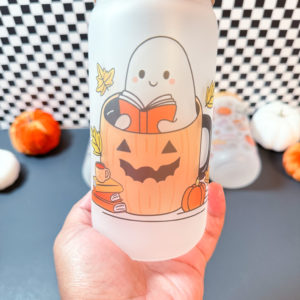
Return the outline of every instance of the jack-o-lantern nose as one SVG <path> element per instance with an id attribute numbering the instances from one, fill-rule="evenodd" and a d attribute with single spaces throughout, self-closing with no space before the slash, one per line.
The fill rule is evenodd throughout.
<path id="1" fill-rule="evenodd" d="M 174 146 L 171 142 L 172 141 L 168 141 L 168 142 L 164 148 L 162 152 L 163 153 L 172 153 L 177 152 L 176 148 Z"/>
<path id="2" fill-rule="evenodd" d="M 129 153 L 131 152 L 129 147 L 125 139 L 124 139 L 118 147 L 117 150 L 120 151 L 125 152 L 129 152 Z"/>

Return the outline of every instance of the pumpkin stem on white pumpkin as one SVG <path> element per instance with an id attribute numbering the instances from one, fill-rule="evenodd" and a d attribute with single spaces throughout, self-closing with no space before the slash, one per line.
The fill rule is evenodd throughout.
<path id="1" fill-rule="evenodd" d="M 283 118 L 285 117 L 285 115 L 283 111 L 283 109 L 281 109 L 280 112 L 279 116 Z"/>

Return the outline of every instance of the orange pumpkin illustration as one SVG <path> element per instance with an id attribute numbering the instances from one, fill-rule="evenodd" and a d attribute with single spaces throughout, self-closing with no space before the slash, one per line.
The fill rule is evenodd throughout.
<path id="1" fill-rule="evenodd" d="M 198 117 L 188 126 L 173 132 L 143 134 L 121 130 L 113 125 L 117 117 L 117 109 L 113 102 L 118 99 L 118 95 L 114 95 L 105 102 L 102 109 L 100 127 L 103 144 L 103 148 L 101 160 L 110 171 L 114 179 L 124 187 L 122 194 L 122 198 L 126 204 L 128 213 L 143 215 L 155 215 L 169 213 L 180 209 L 183 193 L 193 180 L 198 177 L 199 167 L 200 148 L 202 121 L 202 111 L 200 103 L 198 99 L 196 99 Z"/>
<path id="2" fill-rule="evenodd" d="M 182 200 L 182 207 L 183 211 L 187 212 L 196 208 L 204 204 L 206 192 L 206 184 L 202 182 L 200 182 L 198 178 L 195 185 L 194 183 L 193 185 L 188 187 L 184 193 Z"/>

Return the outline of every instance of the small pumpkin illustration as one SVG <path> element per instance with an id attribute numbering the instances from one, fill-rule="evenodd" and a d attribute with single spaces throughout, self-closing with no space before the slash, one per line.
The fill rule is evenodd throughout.
<path id="1" fill-rule="evenodd" d="M 206 184 L 197 179 L 195 184 L 191 185 L 193 186 L 188 187 L 184 193 L 182 200 L 182 208 L 184 212 L 187 212 L 197 208 L 204 204 L 206 192 Z"/>
<path id="2" fill-rule="evenodd" d="M 30 155 L 39 155 L 48 153 L 51 150 L 56 147 L 59 143 L 61 132 L 58 122 L 53 118 L 51 114 L 45 112 L 39 109 L 35 109 L 37 110 L 22 113 L 17 117 L 13 123 L 10 128 L 10 137 L 13 147 L 18 151 L 25 154 Z"/>
<path id="3" fill-rule="evenodd" d="M 294 178 L 295 180 L 300 181 L 300 142 L 299 142 L 294 145 L 290 146 L 284 153 L 283 158 L 283 165 L 287 174 Z"/>

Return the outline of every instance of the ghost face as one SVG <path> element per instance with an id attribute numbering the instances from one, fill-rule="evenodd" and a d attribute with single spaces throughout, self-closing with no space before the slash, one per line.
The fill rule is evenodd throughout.
<path id="1" fill-rule="evenodd" d="M 126 81 L 126 89 L 136 95 L 143 103 L 145 107 L 154 99 L 165 94 L 171 94 L 177 105 L 177 109 L 181 110 L 182 106 L 190 103 L 195 110 L 195 95 L 194 86 L 191 68 L 186 54 L 182 46 L 176 41 L 167 37 L 156 37 L 147 40 L 140 45 L 133 53 L 128 66 Z"/>

